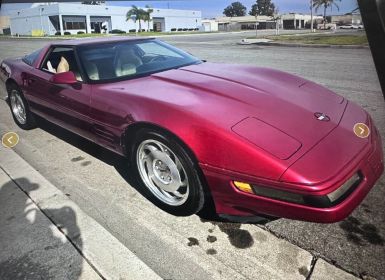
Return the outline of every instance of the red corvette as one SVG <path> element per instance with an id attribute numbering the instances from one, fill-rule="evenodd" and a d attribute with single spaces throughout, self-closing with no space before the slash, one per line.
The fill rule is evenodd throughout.
<path id="1" fill-rule="evenodd" d="M 107 38 L 103 39 L 63 41 L 51 44 L 23 58 L 3 60 L 0 75 L 6 84 L 11 112 L 16 123 L 25 130 L 35 127 L 35 115 L 39 115 L 104 147 L 129 158 L 135 175 L 144 191 L 162 209 L 176 215 L 190 215 L 200 210 L 211 195 L 218 215 L 245 216 L 266 215 L 318 222 L 334 222 L 345 218 L 358 206 L 383 172 L 383 156 L 380 136 L 370 117 L 362 108 L 325 88 L 299 77 L 275 70 L 245 66 L 207 63 L 156 39 Z"/>

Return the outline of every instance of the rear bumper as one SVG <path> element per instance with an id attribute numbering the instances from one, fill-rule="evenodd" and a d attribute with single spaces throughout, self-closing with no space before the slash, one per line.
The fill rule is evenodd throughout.
<path id="1" fill-rule="evenodd" d="M 372 135 L 367 148 L 363 152 L 359 154 L 359 159 L 355 158 L 352 162 L 352 166 L 347 167 L 344 172 L 340 173 L 338 178 L 334 178 L 333 182 L 323 182 L 321 186 L 315 186 L 313 189 L 303 185 L 297 185 L 290 183 L 267 181 L 267 180 L 233 172 L 202 164 L 201 167 L 211 190 L 217 213 L 221 214 L 237 216 L 245 216 L 266 215 L 278 217 L 324 223 L 330 223 L 339 221 L 347 217 L 362 201 L 374 185 L 381 175 L 384 169 L 383 154 L 380 136 L 374 126 L 372 128 Z M 320 196 L 324 196 L 334 191 L 339 188 L 350 178 L 357 173 L 361 174 L 362 179 L 359 185 L 355 187 L 353 191 L 341 201 L 337 204 L 328 208 L 321 208 L 304 205 L 247 193 L 240 191 L 233 185 L 232 181 L 243 181 L 251 184 L 267 186 L 280 190 L 303 195 Z"/>

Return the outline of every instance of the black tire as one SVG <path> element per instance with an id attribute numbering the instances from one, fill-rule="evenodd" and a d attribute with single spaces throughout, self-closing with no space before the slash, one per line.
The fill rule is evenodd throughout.
<path id="1" fill-rule="evenodd" d="M 18 126 L 24 130 L 29 130 L 35 128 L 36 128 L 36 122 L 33 113 L 30 111 L 28 103 L 25 98 L 22 92 L 18 86 L 14 84 L 13 84 L 8 87 L 8 102 L 11 112 L 13 118 L 15 122 Z M 21 98 L 20 99 L 23 104 L 25 112 L 25 122 L 20 121 L 15 114 L 15 113 L 12 107 L 12 102 L 11 100 L 13 95 L 17 95 Z"/>
<path id="2" fill-rule="evenodd" d="M 189 155 L 185 148 L 172 136 L 167 133 L 150 129 L 141 129 L 136 133 L 132 148 L 130 155 L 131 168 L 137 182 L 146 197 L 161 209 L 175 216 L 187 216 L 195 214 L 201 210 L 204 204 L 205 196 L 202 183 L 198 171 L 199 166 L 197 164 Z M 157 141 L 168 147 L 179 160 L 182 166 L 188 181 L 188 188 L 189 190 L 186 201 L 182 204 L 177 206 L 168 204 L 157 197 L 146 184 L 140 173 L 138 163 L 138 150 L 142 143 L 146 141 L 153 141 L 153 140 Z"/>

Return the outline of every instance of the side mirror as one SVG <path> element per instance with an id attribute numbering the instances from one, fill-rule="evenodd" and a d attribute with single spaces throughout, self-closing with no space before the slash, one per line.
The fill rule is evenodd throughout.
<path id="1" fill-rule="evenodd" d="M 50 82 L 54 83 L 55 84 L 63 84 L 72 85 L 78 83 L 78 82 L 75 75 L 72 71 L 66 71 L 68 72 L 57 73 L 52 76 L 50 80 Z"/>

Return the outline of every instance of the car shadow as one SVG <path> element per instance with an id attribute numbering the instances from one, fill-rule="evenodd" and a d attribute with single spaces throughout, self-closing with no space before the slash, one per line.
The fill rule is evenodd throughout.
<path id="1" fill-rule="evenodd" d="M 48 121 L 40 117 L 36 117 L 37 122 L 39 127 L 45 131 L 81 150 L 109 165 L 114 167 L 124 180 L 144 197 L 152 202 L 153 198 L 148 196 L 139 186 L 140 185 L 130 171 L 129 161 L 124 157 L 117 154 L 90 141 L 78 135 Z M 201 220 L 207 221 L 218 222 L 246 223 L 251 224 L 265 224 L 278 218 L 262 216 L 241 217 L 229 216 L 219 216 L 216 212 L 214 203 L 212 198 L 209 194 L 205 200 L 205 204 L 202 210 L 197 214 Z"/>
<path id="2" fill-rule="evenodd" d="M 63 279 L 79 279 L 82 275 L 84 258 L 77 251 L 82 251 L 83 243 L 81 233 L 77 223 L 77 219 L 76 214 L 71 207 L 51 208 L 42 208 L 38 209 L 34 203 L 29 197 L 29 193 L 37 190 L 41 187 L 25 178 L 18 178 L 14 180 L 5 182 L 0 186 L 0 249 L 0 279 L 50 279 L 54 278 Z M 57 228 L 68 237 L 77 237 L 69 247 L 68 245 L 69 240 L 63 236 L 57 234 Z M 72 245 L 76 246 L 77 250 L 71 250 Z M 53 222 L 55 226 L 50 223 Z"/>

